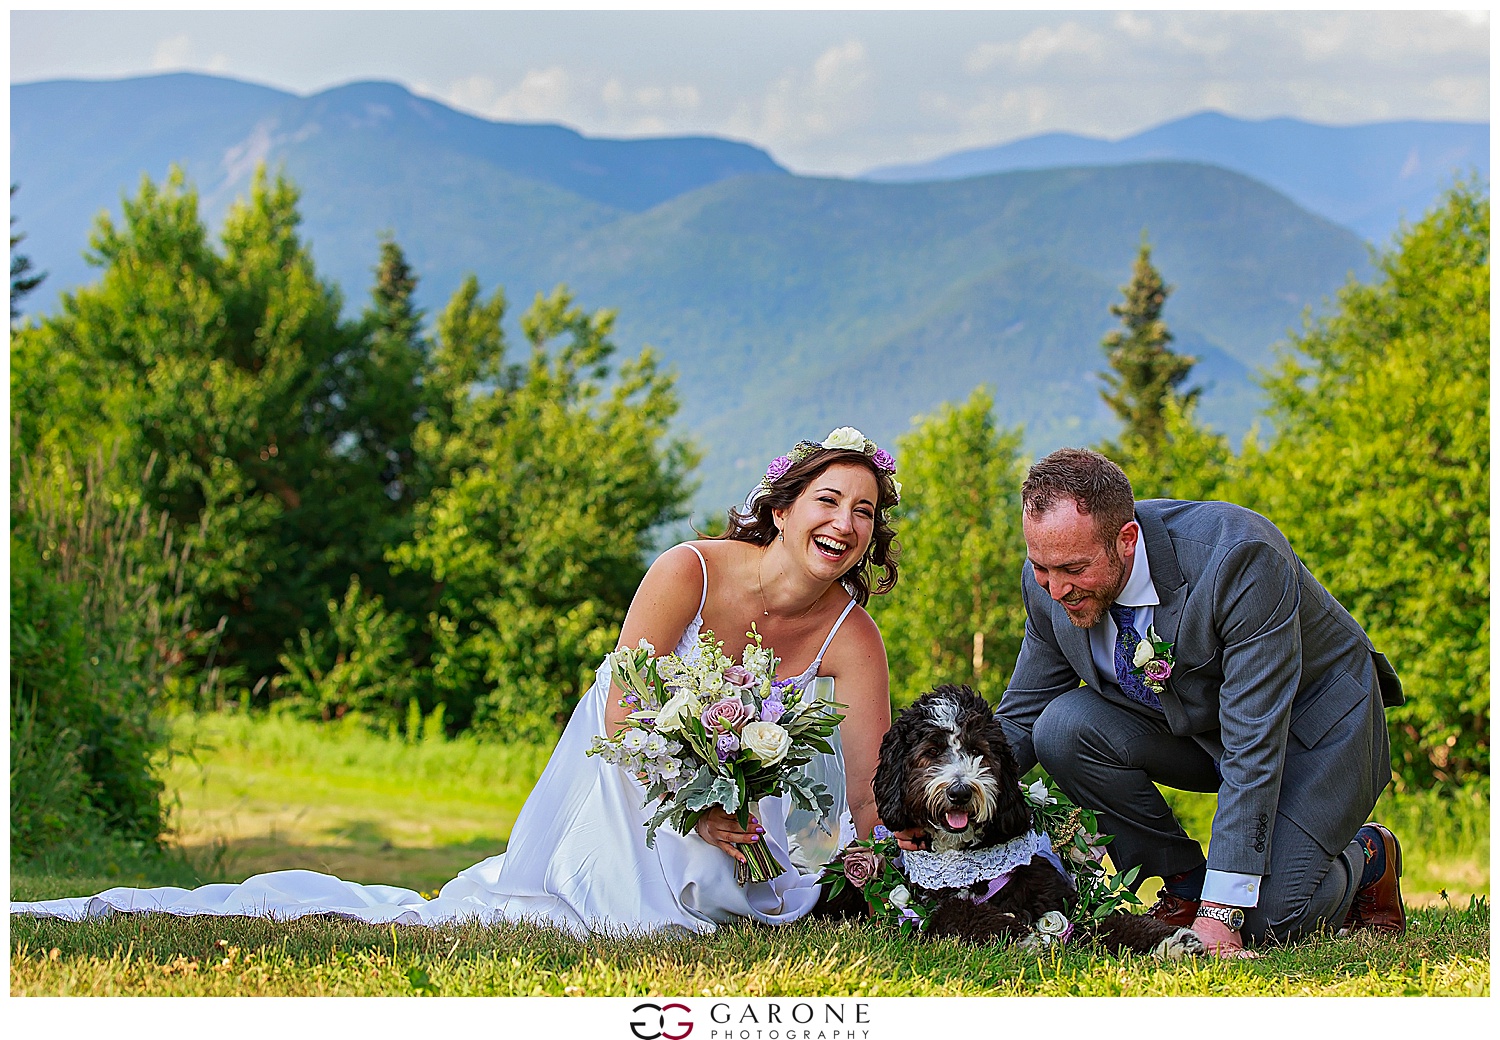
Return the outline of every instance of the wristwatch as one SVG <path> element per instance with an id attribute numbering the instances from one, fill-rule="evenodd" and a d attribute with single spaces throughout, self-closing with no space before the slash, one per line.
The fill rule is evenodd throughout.
<path id="1" fill-rule="evenodd" d="M 1223 924 L 1232 930 L 1238 931 L 1243 927 L 1244 915 L 1242 909 L 1235 907 L 1200 905 L 1195 916 L 1215 920 Z"/>

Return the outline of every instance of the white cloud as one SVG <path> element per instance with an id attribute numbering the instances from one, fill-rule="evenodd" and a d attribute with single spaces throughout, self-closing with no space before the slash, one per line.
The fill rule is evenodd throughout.
<path id="1" fill-rule="evenodd" d="M 571 77 L 566 69 L 558 64 L 547 68 L 528 70 L 517 85 L 493 101 L 487 108 L 487 114 L 496 119 L 554 120 L 562 118 L 567 111 L 570 98 Z"/>
<path id="2" fill-rule="evenodd" d="M 728 122 L 727 133 L 755 141 L 774 150 L 826 141 L 856 131 L 875 112 L 873 88 L 876 80 L 866 45 L 856 38 L 826 48 L 804 69 L 787 71 L 770 82 L 760 97 L 741 102 Z"/>
<path id="3" fill-rule="evenodd" d="M 207 58 L 196 58 L 196 47 L 193 38 L 184 32 L 160 39 L 153 49 L 150 65 L 152 70 L 160 72 L 191 69 L 217 73 L 230 71 L 231 61 L 226 53 L 216 52 Z"/>
<path id="4" fill-rule="evenodd" d="M 152 55 L 151 64 L 154 70 L 172 70 L 184 68 L 189 62 L 193 48 L 192 39 L 186 34 L 179 34 L 159 40 Z"/>

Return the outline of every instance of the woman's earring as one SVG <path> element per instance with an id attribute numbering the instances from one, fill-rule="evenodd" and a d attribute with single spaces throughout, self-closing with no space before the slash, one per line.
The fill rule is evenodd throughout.
<path id="1" fill-rule="evenodd" d="M 778 540 L 784 542 L 784 531 L 778 531 Z"/>

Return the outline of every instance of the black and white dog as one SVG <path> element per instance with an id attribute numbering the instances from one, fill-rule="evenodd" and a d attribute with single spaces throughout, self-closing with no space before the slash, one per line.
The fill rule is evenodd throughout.
<path id="1" fill-rule="evenodd" d="M 1073 881 L 1036 831 L 1011 748 L 989 704 L 966 686 L 942 685 L 922 697 L 898 715 L 883 739 L 873 788 L 881 821 L 893 832 L 919 826 L 931 836 L 928 851 L 904 853 L 901 867 L 911 889 L 931 908 L 923 934 L 960 937 L 978 943 L 1025 939 L 1050 910 L 1070 918 L 1078 897 Z M 1178 928 L 1146 915 L 1115 913 L 1080 930 L 1079 938 L 1091 938 L 1110 951 L 1131 950 L 1171 958 L 1206 952 L 1203 942 L 1190 929 Z M 851 885 L 835 899 L 825 898 L 822 911 L 833 914 L 862 911 L 863 899 Z"/>

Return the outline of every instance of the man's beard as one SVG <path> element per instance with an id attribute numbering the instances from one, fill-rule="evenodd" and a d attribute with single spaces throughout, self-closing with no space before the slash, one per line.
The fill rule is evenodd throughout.
<path id="1" fill-rule="evenodd" d="M 1116 568 L 1116 573 L 1109 587 L 1086 595 L 1081 599 L 1089 603 L 1089 608 L 1082 612 L 1065 611 L 1070 622 L 1076 627 L 1085 629 L 1092 628 L 1101 621 L 1122 591 L 1126 582 L 1126 569 L 1122 560 L 1118 555 L 1110 554 L 1109 559 Z"/>

